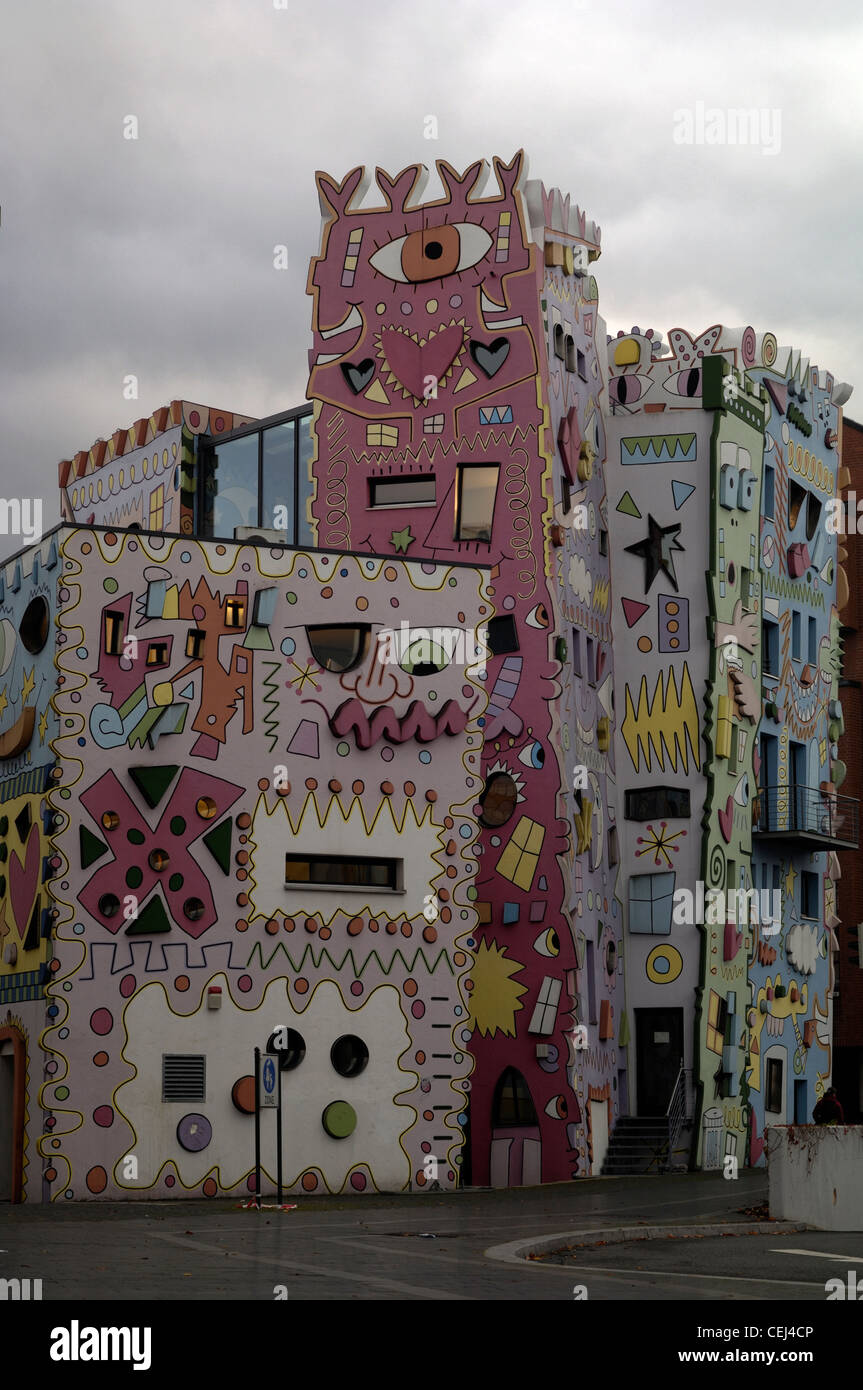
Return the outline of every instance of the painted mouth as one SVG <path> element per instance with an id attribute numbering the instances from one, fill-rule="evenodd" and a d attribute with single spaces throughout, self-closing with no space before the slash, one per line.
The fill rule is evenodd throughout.
<path id="1" fill-rule="evenodd" d="M 24 709 L 11 728 L 0 735 L 0 760 L 7 760 L 14 757 L 28 747 L 34 732 L 36 712 L 35 707 L 29 707 Z"/>

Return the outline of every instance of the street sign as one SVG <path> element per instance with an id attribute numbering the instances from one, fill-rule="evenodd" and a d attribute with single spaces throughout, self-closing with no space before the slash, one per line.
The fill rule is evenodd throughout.
<path id="1" fill-rule="evenodd" d="M 261 1108 L 277 1108 L 278 1103 L 277 1096 L 277 1074 L 275 1061 L 272 1055 L 266 1055 L 262 1058 L 260 1088 L 260 1102 Z"/>

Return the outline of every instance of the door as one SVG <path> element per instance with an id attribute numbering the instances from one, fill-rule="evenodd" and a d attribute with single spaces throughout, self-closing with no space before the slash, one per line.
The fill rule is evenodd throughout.
<path id="1" fill-rule="evenodd" d="M 794 1080 L 794 1123 L 804 1125 L 810 1123 L 808 1108 L 808 1088 L 806 1080 Z"/>
<path id="2" fill-rule="evenodd" d="M 21 1202 L 23 1193 L 23 1163 L 25 1108 L 26 1046 L 25 1038 L 15 1026 L 0 1026 L 0 1201 Z"/>
<path id="3" fill-rule="evenodd" d="M 642 1116 L 660 1116 L 666 1113 L 683 1059 L 683 1009 L 636 1009 L 637 1087 L 637 1115 Z"/>
<path id="4" fill-rule="evenodd" d="M 791 741 L 789 747 L 789 774 L 792 794 L 791 807 L 792 818 L 789 829 L 794 830 L 817 829 L 817 824 L 809 825 L 807 819 L 807 797 L 806 780 L 807 750 L 804 744 Z"/>

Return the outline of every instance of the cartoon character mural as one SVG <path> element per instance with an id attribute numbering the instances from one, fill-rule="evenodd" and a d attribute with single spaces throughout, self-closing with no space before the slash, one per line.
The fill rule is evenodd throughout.
<path id="1" fill-rule="evenodd" d="M 491 567 L 485 613 L 490 641 L 481 789 L 473 808 L 479 823 L 476 935 L 470 989 L 475 1070 L 469 1103 L 472 1181 L 502 1184 L 566 1178 L 591 1171 L 591 1139 L 584 1103 L 592 1069 L 607 1081 L 618 1023 L 611 997 L 615 980 L 593 958 L 614 911 L 613 876 L 606 867 L 610 676 L 608 560 L 599 558 L 598 529 L 603 529 L 601 376 L 595 354 L 597 285 L 582 270 L 599 252 L 599 231 L 557 193 L 526 182 L 524 155 L 509 161 L 475 162 L 462 174 L 439 161 L 443 197 L 422 203 L 427 170 L 413 165 L 394 177 L 375 171 L 382 205 L 363 205 L 371 178 L 359 167 L 338 181 L 318 174 L 323 222 L 321 250 L 309 272 L 314 334 L 308 395 L 315 403 L 315 492 L 310 506 L 319 542 L 431 560 L 480 560 Z M 568 486 L 580 491 L 593 528 L 562 549 L 564 507 L 556 462 L 560 437 Z M 604 1001 L 590 1047 L 576 1054 L 571 1033 L 588 1011 L 587 959 Z M 572 623 L 597 647 L 591 679 L 574 684 L 568 635 Z M 587 950 L 579 957 L 575 925 L 587 902 Z M 570 792 L 577 752 L 587 775 L 582 791 Z M 561 362 L 548 356 L 551 337 L 561 337 Z M 607 1131 L 612 1125 L 617 1099 L 609 1100 Z"/>
<path id="2" fill-rule="evenodd" d="M 473 801 L 479 786 L 480 725 L 487 697 L 473 667 L 415 661 L 414 642 L 392 666 L 382 660 L 381 630 L 404 617 L 411 633 L 420 619 L 477 636 L 484 576 L 472 566 L 435 565 L 120 533 L 63 532 L 58 767 L 54 788 L 57 922 L 46 1045 L 55 1061 L 43 1089 L 45 1198 L 249 1191 L 251 1187 L 251 1051 L 282 1026 L 290 1043 L 282 1061 L 286 1187 L 300 1191 L 396 1189 L 456 1183 L 471 1062 L 467 1049 L 469 939 L 476 917 Z M 268 1152 L 265 1183 L 276 1181 Z"/>

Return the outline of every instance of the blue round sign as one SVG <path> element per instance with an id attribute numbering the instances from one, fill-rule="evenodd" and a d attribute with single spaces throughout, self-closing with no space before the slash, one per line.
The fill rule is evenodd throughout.
<path id="1" fill-rule="evenodd" d="M 266 1092 L 269 1093 L 274 1092 L 276 1084 L 276 1075 L 275 1066 L 272 1058 L 266 1057 L 263 1068 L 263 1085 Z"/>

